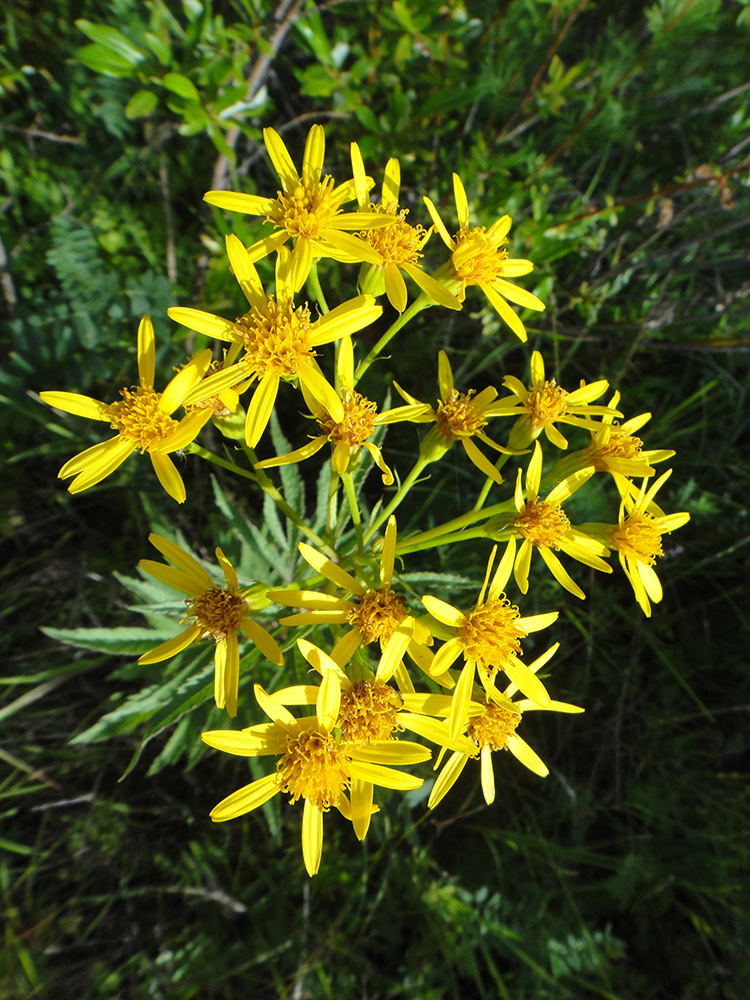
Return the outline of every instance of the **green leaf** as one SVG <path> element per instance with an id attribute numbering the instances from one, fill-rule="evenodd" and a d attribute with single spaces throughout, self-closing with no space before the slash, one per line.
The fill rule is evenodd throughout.
<path id="1" fill-rule="evenodd" d="M 125 108 L 125 114 L 128 119 L 133 119 L 146 116 L 151 113 L 158 102 L 157 96 L 152 92 L 145 90 L 139 90 L 129 100 Z"/>
<path id="2" fill-rule="evenodd" d="M 132 63 L 118 54 L 100 45 L 86 45 L 76 51 L 76 58 L 83 64 L 94 71 L 103 75 L 120 78 L 131 77 L 133 68 Z"/>
<path id="3" fill-rule="evenodd" d="M 44 626 L 41 631 L 51 638 L 63 643 L 84 649 L 105 652 L 120 655 L 141 655 L 146 649 L 170 638 L 169 634 L 161 634 L 153 630 L 136 627 L 61 629 Z"/>
<path id="4" fill-rule="evenodd" d="M 134 67 L 144 60 L 145 55 L 138 49 L 120 32 L 116 29 L 106 25 L 95 24 L 84 19 L 77 19 L 75 24 L 90 40 L 119 57 L 127 66 Z"/>
<path id="5" fill-rule="evenodd" d="M 197 89 L 190 79 L 182 74 L 170 72 L 160 81 L 165 88 L 178 95 L 188 100 L 200 103 L 201 99 L 200 95 Z"/>

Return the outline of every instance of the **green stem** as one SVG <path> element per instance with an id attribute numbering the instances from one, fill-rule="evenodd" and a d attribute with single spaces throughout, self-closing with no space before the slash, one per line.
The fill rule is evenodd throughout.
<path id="1" fill-rule="evenodd" d="M 456 533 L 478 520 L 514 511 L 515 507 L 513 500 L 508 500 L 491 506 L 483 510 L 473 511 L 437 526 L 427 531 L 416 534 L 404 540 L 403 546 L 409 547 L 416 543 L 421 547 L 429 547 L 424 543 L 446 544 L 444 539 L 458 537 Z M 401 543 L 397 543 L 396 551 L 401 555 L 404 550 Z M 462 537 L 474 537 L 467 534 Z"/>
<path id="2" fill-rule="evenodd" d="M 399 330 L 404 326 L 415 316 L 424 309 L 435 304 L 428 296 L 422 294 L 398 317 L 359 364 L 356 369 L 354 379 L 355 386 L 373 362 L 380 354 Z"/>
<path id="3" fill-rule="evenodd" d="M 328 558 L 337 558 L 335 553 L 318 534 L 314 532 L 284 499 L 278 489 L 262 469 L 256 469 L 254 474 L 246 472 L 240 468 L 227 463 L 201 448 L 196 450 L 203 457 L 248 478 L 253 479 L 270 499 L 281 513 L 290 521 L 311 541 L 323 551 Z M 253 450 L 243 443 L 242 448 L 251 464 L 255 464 L 257 458 Z"/>
<path id="4" fill-rule="evenodd" d="M 186 453 L 196 455 L 201 458 L 229 471 L 241 477 L 249 479 L 255 483 L 259 483 L 259 479 L 258 475 L 243 468 L 228 460 L 223 459 L 192 441 L 185 449 Z"/>
<path id="5" fill-rule="evenodd" d="M 364 545 L 361 518 L 351 473 L 346 472 L 341 475 L 355 531 L 358 551 L 360 555 L 364 555 Z"/>
<path id="6" fill-rule="evenodd" d="M 383 522 L 387 520 L 400 504 L 426 466 L 430 464 L 430 460 L 420 456 L 412 469 L 389 504 L 378 516 L 373 522 L 365 534 L 363 542 L 366 543 L 378 529 Z"/>
<path id="7" fill-rule="evenodd" d="M 472 539 L 488 537 L 484 526 L 471 530 L 445 534 L 436 539 L 426 540 L 420 535 L 408 539 L 402 543 L 397 543 L 396 552 L 399 556 L 440 546 L 461 542 Z"/>
<path id="8" fill-rule="evenodd" d="M 318 260 L 314 258 L 307 281 L 308 290 L 319 305 L 321 311 L 324 315 L 330 311 L 326 301 L 320 282 L 317 269 Z"/>
<path id="9" fill-rule="evenodd" d="M 335 541 L 332 537 L 336 520 L 336 504 L 338 492 L 339 475 L 334 468 L 331 460 L 329 472 L 329 482 L 326 519 L 326 538 L 331 542 Z"/>

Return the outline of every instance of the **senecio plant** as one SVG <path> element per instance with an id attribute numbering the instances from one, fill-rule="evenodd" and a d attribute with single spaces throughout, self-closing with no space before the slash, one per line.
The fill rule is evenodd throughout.
<path id="1" fill-rule="evenodd" d="M 671 472 L 656 475 L 655 467 L 674 455 L 670 450 L 644 450 L 638 434 L 650 413 L 621 421 L 620 396 L 603 380 L 566 389 L 548 375 L 540 352 L 530 355 L 530 379 L 506 374 L 502 388 L 457 388 L 447 353 L 437 355 L 438 398 L 423 403 L 397 384 L 401 404 L 385 411 L 358 391 L 361 378 L 398 332 L 424 308 L 458 310 L 477 287 L 516 337 L 526 342 L 526 330 L 513 305 L 541 312 L 545 304 L 517 283 L 534 265 L 508 255 L 509 215 L 486 227 L 472 223 L 463 183 L 453 174 L 457 228 L 451 234 L 449 215 L 424 198 L 432 226 L 411 225 L 399 203 L 399 161 L 389 159 L 378 198 L 356 143 L 351 146 L 352 177 L 339 184 L 323 172 L 325 132 L 315 124 L 307 136 L 301 171 L 274 129 L 265 129 L 265 146 L 281 185 L 274 196 L 210 190 L 204 199 L 221 210 L 264 217 L 273 231 L 248 248 L 233 234 L 225 240 L 229 263 L 245 302 L 234 320 L 193 308 L 169 309 L 172 320 L 225 346 L 218 359 L 206 348 L 185 362 L 162 391 L 156 390 L 154 330 L 145 316 L 137 333 L 138 382 L 109 404 L 73 392 L 47 391 L 40 395 L 51 407 L 108 424 L 114 435 L 68 460 L 59 473 L 74 494 L 102 482 L 135 452 L 147 453 L 163 489 L 180 504 L 187 492 L 170 454 L 179 450 L 205 458 L 255 483 L 307 539 L 299 544 L 298 579 L 276 588 L 259 580 L 243 586 L 229 558 L 216 547 L 221 579 L 177 543 L 152 533 L 149 540 L 162 558 L 141 561 L 142 571 L 186 597 L 180 632 L 139 658 L 142 665 L 159 663 L 206 639 L 215 643 L 215 703 L 233 720 L 237 715 L 241 644 L 250 642 L 283 675 L 285 654 L 295 644 L 309 667 L 308 682 L 270 691 L 255 683 L 255 698 L 269 720 L 244 728 L 204 732 L 204 743 L 228 754 L 273 758 L 266 775 L 225 796 L 210 814 L 215 822 L 238 818 L 281 792 L 303 802 L 302 849 L 306 870 L 314 876 L 321 861 L 324 815 L 334 806 L 364 840 L 377 806 L 375 788 L 415 790 L 424 780 L 406 770 L 435 756 L 437 775 L 428 802 L 431 809 L 446 795 L 468 762 L 478 760 L 485 800 L 494 800 L 493 754 L 506 749 L 531 771 L 545 777 L 548 768 L 520 734 L 526 711 L 582 712 L 578 706 L 554 700 L 540 675 L 558 649 L 557 641 L 529 663 L 522 646 L 529 635 L 552 628 L 559 613 L 523 614 L 531 560 L 541 560 L 562 588 L 581 600 L 586 596 L 570 574 L 576 562 L 607 574 L 615 552 L 645 616 L 663 594 L 654 566 L 662 551 L 662 536 L 687 523 L 688 513 L 665 514 L 656 497 Z M 487 480 L 470 511 L 448 522 L 398 538 L 395 512 L 419 478 L 457 443 Z M 484 579 L 471 606 L 458 608 L 435 594 L 416 595 L 397 572 L 411 553 L 476 540 L 491 542 Z M 330 464 L 326 531 L 321 538 L 287 503 L 267 470 L 310 460 L 323 453 Z M 266 433 L 282 381 L 298 388 L 314 432 L 294 450 L 260 462 L 253 451 Z M 571 524 L 565 504 L 597 475 L 611 480 L 620 505 L 612 523 Z M 401 420 L 427 425 L 412 470 L 399 477 L 382 445 L 384 426 Z M 317 274 L 320 260 L 359 266 L 358 295 L 329 308 Z M 383 294 L 399 316 L 367 354 L 357 345 L 357 335 L 381 316 Z M 384 496 L 368 511 L 360 495 L 364 474 L 374 463 L 382 477 Z M 432 274 L 422 265 L 422 249 L 434 233 L 444 243 L 444 263 Z M 226 436 L 222 457 L 195 442 L 209 419 Z M 275 254 L 275 288 L 263 288 L 254 262 Z M 272 632 L 257 622 L 257 611 L 272 604 L 285 609 Z M 566 436 L 571 431 L 588 443 L 572 451 Z M 510 460 L 518 467 L 506 480 L 501 471 Z M 520 594 L 517 605 L 508 595 L 511 579 Z"/>

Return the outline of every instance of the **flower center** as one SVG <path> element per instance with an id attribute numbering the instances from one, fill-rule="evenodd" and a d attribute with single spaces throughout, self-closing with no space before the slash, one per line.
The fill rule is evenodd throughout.
<path id="1" fill-rule="evenodd" d="M 344 741 L 365 745 L 373 741 L 391 739 L 394 730 L 402 731 L 403 727 L 398 724 L 398 714 L 402 704 L 402 699 L 396 690 L 388 684 L 376 680 L 356 682 L 348 691 L 342 693 L 338 724 Z"/>
<path id="2" fill-rule="evenodd" d="M 217 643 L 225 639 L 229 634 L 236 633 L 240 628 L 241 621 L 246 610 L 246 603 L 243 597 L 224 588 L 215 587 L 195 597 L 186 599 L 188 615 L 181 623 L 186 623 L 193 619 L 195 624 L 201 627 L 200 639 L 212 637 Z"/>
<path id="3" fill-rule="evenodd" d="M 465 658 L 476 663 L 478 667 L 483 668 L 492 677 L 513 656 L 521 652 L 520 640 L 528 634 L 519 623 L 520 615 L 519 609 L 515 606 L 502 594 L 497 598 L 489 600 L 472 611 L 467 616 L 467 620 L 460 630 L 459 637 L 463 642 Z"/>
<path id="4" fill-rule="evenodd" d="M 247 353 L 243 360 L 253 372 L 260 376 L 269 373 L 288 378 L 295 376 L 303 364 L 316 355 L 311 345 L 312 325 L 307 304 L 295 309 L 291 299 L 279 305 L 274 298 L 269 297 L 265 307 L 261 310 L 254 308 L 236 321 L 236 330 L 243 342 Z"/>
<path id="5" fill-rule="evenodd" d="M 148 451 L 157 445 L 177 427 L 178 423 L 158 406 L 162 395 L 151 387 L 139 386 L 130 389 L 126 388 L 119 390 L 123 400 L 112 403 L 109 409 L 110 423 L 112 428 L 118 431 L 121 436 L 135 443 L 142 453 Z"/>
<path id="6" fill-rule="evenodd" d="M 626 432 L 618 424 L 612 424 L 610 430 L 608 441 L 593 449 L 595 461 L 597 456 L 606 457 L 614 457 L 632 460 L 641 458 L 642 440 Z"/>
<path id="7" fill-rule="evenodd" d="M 466 393 L 459 393 L 454 387 L 448 400 L 438 402 L 436 426 L 439 434 L 450 442 L 462 437 L 471 437 L 488 424 L 482 412 L 472 401 L 475 390 L 470 390 Z"/>
<path id="8" fill-rule="evenodd" d="M 301 797 L 311 801 L 318 809 L 327 810 L 344 790 L 349 787 L 348 758 L 332 736 L 315 730 L 301 732 L 298 736 L 287 736 L 287 750 L 277 763 L 278 780 L 281 790 L 290 794 L 292 804 Z"/>
<path id="9" fill-rule="evenodd" d="M 503 274 L 503 264 L 508 256 L 507 249 L 498 247 L 494 238 L 482 227 L 473 227 L 457 232 L 454 238 L 457 245 L 451 259 L 456 276 L 466 285 L 491 285 Z"/>
<path id="10" fill-rule="evenodd" d="M 613 528 L 610 534 L 611 545 L 625 556 L 648 565 L 653 565 L 656 558 L 663 556 L 661 537 L 662 532 L 655 517 L 645 512 L 634 510 L 625 520 L 623 524 Z"/>
<path id="11" fill-rule="evenodd" d="M 383 263 L 392 263 L 399 265 L 406 263 L 415 264 L 422 255 L 421 252 L 430 235 L 421 225 L 413 227 L 404 220 L 409 211 L 405 209 L 399 211 L 397 205 L 392 202 L 385 204 L 370 204 L 369 211 L 395 216 L 395 220 L 388 226 L 361 232 L 359 236 L 376 250 L 383 257 Z"/>
<path id="12" fill-rule="evenodd" d="M 525 503 L 523 511 L 513 522 L 513 526 L 527 539 L 535 546 L 544 546 L 555 549 L 559 549 L 570 526 L 570 521 L 558 503 L 543 501 L 533 500 Z"/>
<path id="13" fill-rule="evenodd" d="M 377 404 L 369 400 L 353 390 L 345 389 L 342 395 L 342 400 L 344 411 L 344 420 L 336 423 L 327 412 L 318 421 L 322 432 L 334 443 L 344 442 L 352 448 L 359 448 L 375 431 L 375 418 L 377 414 Z"/>
<path id="14" fill-rule="evenodd" d="M 514 732 L 521 720 L 521 716 L 493 703 L 488 703 L 484 715 L 473 717 L 469 722 L 467 735 L 481 748 L 488 747 L 493 751 L 507 748 L 507 740 Z"/>
<path id="15" fill-rule="evenodd" d="M 566 399 L 568 393 L 552 379 L 544 382 L 542 386 L 530 389 L 525 405 L 533 430 L 537 432 L 553 423 L 565 414 L 567 408 Z"/>
<path id="16" fill-rule="evenodd" d="M 320 237 L 324 231 L 330 224 L 331 219 L 341 211 L 332 196 L 334 181 L 330 175 L 320 180 L 311 180 L 306 177 L 289 193 L 277 192 L 277 200 L 267 219 L 277 227 L 284 229 L 293 237 L 303 236 L 314 238 Z"/>
<path id="17" fill-rule="evenodd" d="M 405 597 L 393 593 L 389 588 L 370 590 L 360 597 L 357 606 L 347 613 L 347 622 L 362 634 L 366 644 L 376 639 L 380 640 L 382 647 L 386 644 L 396 629 L 407 617 Z"/>

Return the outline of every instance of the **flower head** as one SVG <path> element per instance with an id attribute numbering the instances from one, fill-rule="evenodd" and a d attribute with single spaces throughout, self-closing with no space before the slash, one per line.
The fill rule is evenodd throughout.
<path id="1" fill-rule="evenodd" d="M 447 724 L 423 713 L 404 710 L 404 692 L 413 693 L 414 689 L 402 664 L 395 667 L 391 657 L 383 653 L 375 671 L 358 663 L 351 676 L 320 648 L 300 638 L 296 643 L 310 666 L 325 677 L 326 671 L 334 671 L 338 677 L 341 689 L 341 698 L 336 729 L 341 741 L 360 747 L 382 746 L 385 740 L 394 743 L 392 753 L 399 754 L 399 734 L 408 729 L 436 744 L 441 748 L 469 754 L 474 753 L 474 748 L 464 735 L 450 740 Z M 287 706 L 316 704 L 320 692 L 315 684 L 304 684 L 283 689 L 271 695 L 271 701 Z M 369 826 L 370 811 L 360 809 L 354 820 L 355 835 L 363 840 Z M 359 790 L 368 801 L 372 802 L 372 787 Z M 396 680 L 397 688 L 390 682 Z"/>
<path id="2" fill-rule="evenodd" d="M 519 609 L 510 602 L 502 591 L 508 581 L 513 563 L 511 549 L 506 550 L 491 581 L 490 576 L 497 548 L 493 547 L 484 580 L 474 609 L 464 612 L 437 598 L 427 595 L 422 600 L 429 613 L 447 628 L 448 639 L 435 654 L 429 673 L 437 679 L 448 670 L 460 655 L 465 661 L 452 696 L 449 723 L 451 736 L 459 735 L 467 719 L 473 682 L 477 675 L 489 700 L 502 703 L 502 698 L 495 684 L 496 675 L 501 671 L 528 697 L 543 707 L 549 703 L 549 696 L 543 684 L 520 659 L 522 653 L 521 640 L 531 633 L 545 628 L 558 618 L 557 612 L 521 618 Z"/>
<path id="3" fill-rule="evenodd" d="M 271 601 L 302 609 L 300 613 L 280 618 L 281 624 L 292 625 L 331 624 L 348 625 L 349 629 L 337 643 L 331 655 L 333 660 L 340 665 L 346 664 L 360 645 L 378 641 L 386 658 L 387 669 L 393 673 L 407 649 L 419 656 L 415 648 L 431 645 L 431 637 L 428 629 L 410 614 L 404 596 L 392 589 L 396 541 L 396 518 L 391 516 L 386 527 L 376 585 L 366 585 L 305 543 L 299 543 L 299 551 L 307 563 L 328 581 L 351 595 L 351 599 L 342 598 L 325 592 L 308 590 L 270 590 L 267 596 Z"/>
<path id="4" fill-rule="evenodd" d="M 517 420 L 511 432 L 509 443 L 512 447 L 519 448 L 525 447 L 539 436 L 543 431 L 550 442 L 559 448 L 566 450 L 568 443 L 556 425 L 565 424 L 581 427 L 594 432 L 600 426 L 592 420 L 592 416 L 619 417 L 621 413 L 612 407 L 589 405 L 606 390 L 608 384 L 605 379 L 589 384 L 582 382 L 578 389 L 569 392 L 558 385 L 555 379 L 546 380 L 544 363 L 540 352 L 534 350 L 531 361 L 531 373 L 532 385 L 527 388 L 516 376 L 505 376 L 503 383 L 514 395 L 500 400 L 493 409 L 494 415 L 518 415 Z"/>
<path id="5" fill-rule="evenodd" d="M 495 797 L 495 784 L 492 757 L 493 753 L 506 750 L 533 772 L 542 777 L 548 775 L 548 768 L 531 747 L 517 732 L 524 712 L 536 710 L 553 711 L 565 713 L 581 713 L 583 709 L 569 703 L 554 701 L 542 706 L 529 699 L 511 700 L 517 690 L 516 685 L 512 684 L 503 691 L 503 701 L 489 700 L 484 692 L 474 689 L 468 708 L 468 717 L 465 725 L 466 735 L 476 748 L 471 755 L 457 750 L 452 753 L 435 781 L 428 803 L 432 809 L 440 802 L 457 780 L 470 756 L 480 755 L 482 789 L 486 803 L 491 804 Z M 450 715 L 451 699 L 444 695 L 409 694 L 405 696 L 405 706 L 414 712 L 422 711 L 441 716 Z M 528 668 L 534 675 L 549 661 L 560 645 L 556 643 L 530 664 Z"/>
<path id="6" fill-rule="evenodd" d="M 321 650 L 323 677 L 315 698 L 316 714 L 298 720 L 279 702 L 270 698 L 259 685 L 255 686 L 256 699 L 272 722 L 250 727 L 241 732 L 215 731 L 202 734 L 203 741 L 216 749 L 242 756 L 272 755 L 278 758 L 275 772 L 253 782 L 226 797 L 210 813 L 215 822 L 230 820 L 258 807 L 281 791 L 289 794 L 291 803 L 303 798 L 302 845 L 304 862 L 310 877 L 317 873 L 321 859 L 323 838 L 323 814 L 334 806 L 353 823 L 357 835 L 365 836 L 372 811 L 373 785 L 405 790 L 417 789 L 423 781 L 389 765 L 408 765 L 429 759 L 431 751 L 420 745 L 409 741 L 373 740 L 366 745 L 345 739 L 340 730 L 342 690 L 339 672 Z"/>
<path id="7" fill-rule="evenodd" d="M 689 521 L 690 515 L 687 511 L 667 515 L 654 501 L 654 496 L 671 475 L 672 470 L 668 470 L 648 488 L 649 479 L 644 479 L 640 489 L 633 489 L 629 482 L 625 483 L 617 525 L 589 524 L 581 527 L 618 552 L 620 562 L 631 585 L 638 603 L 647 617 L 651 616 L 651 601 L 657 603 L 662 600 L 663 594 L 661 584 L 653 567 L 657 558 L 663 556 L 662 535 L 677 529 Z"/>
<path id="8" fill-rule="evenodd" d="M 500 473 L 472 440 L 476 438 L 485 445 L 504 455 L 515 454 L 519 452 L 501 446 L 488 437 L 484 429 L 488 422 L 488 418 L 495 415 L 495 407 L 493 403 L 497 396 L 497 390 L 489 386 L 477 393 L 473 390 L 463 393 L 455 389 L 451 365 L 445 352 L 441 350 L 439 354 L 439 384 L 441 397 L 435 409 L 426 404 L 422 404 L 395 383 L 397 391 L 412 409 L 409 416 L 400 419 L 409 419 L 415 422 L 434 422 L 435 426 L 423 441 L 420 452 L 431 461 L 437 461 L 455 442 L 460 442 L 469 459 L 483 474 L 498 484 L 504 482 Z M 398 407 L 392 414 L 399 414 Z"/>
<path id="9" fill-rule="evenodd" d="M 257 260 L 276 250 L 290 239 L 295 243 L 291 256 L 290 285 L 295 292 L 301 289 L 309 274 L 314 258 L 328 257 L 345 262 L 380 262 L 377 254 L 369 245 L 350 232 L 390 225 L 391 219 L 382 214 L 369 211 L 342 213 L 341 205 L 357 197 L 356 183 L 352 180 L 336 186 L 331 176 L 322 176 L 325 147 L 325 136 L 322 126 L 313 124 L 307 136 L 301 174 L 296 169 L 284 142 L 273 128 L 264 129 L 264 140 L 268 153 L 280 179 L 281 187 L 275 198 L 224 191 L 210 191 L 203 197 L 207 202 L 221 208 L 246 214 L 263 216 L 279 231 L 250 247 L 248 252 L 250 260 Z"/>
<path id="10" fill-rule="evenodd" d="M 327 443 L 331 444 L 333 468 L 341 475 L 352 470 L 357 464 L 361 448 L 365 448 L 381 471 L 383 483 L 390 486 L 393 482 L 393 474 L 385 462 L 380 447 L 370 440 L 381 424 L 411 419 L 424 408 L 418 407 L 401 407 L 394 411 L 378 412 L 377 404 L 363 396 L 354 389 L 353 351 L 350 337 L 344 337 L 340 342 L 337 370 L 343 418 L 339 421 L 312 395 L 303 382 L 302 391 L 311 413 L 318 425 L 320 431 L 307 444 L 286 454 L 258 462 L 255 468 L 267 468 L 296 463 L 314 455 Z"/>
<path id="11" fill-rule="evenodd" d="M 545 306 L 538 297 L 507 280 L 533 271 L 533 263 L 527 260 L 509 258 L 506 246 L 506 238 L 512 223 L 509 215 L 502 216 L 488 229 L 481 226 L 471 226 L 467 199 L 464 187 L 458 175 L 453 173 L 453 183 L 459 230 L 452 238 L 430 198 L 424 200 L 436 229 L 451 253 L 450 262 L 445 268 L 449 286 L 456 284 L 459 301 L 464 302 L 466 287 L 479 286 L 497 312 L 518 338 L 524 342 L 528 339 L 524 325 L 507 300 L 523 307 L 538 311 L 544 310 Z M 436 273 L 441 277 L 443 267 Z"/>
<path id="12" fill-rule="evenodd" d="M 572 526 L 562 506 L 594 473 L 593 467 L 584 468 L 570 475 L 556 485 L 543 500 L 539 495 L 542 466 L 542 449 L 537 439 L 526 473 L 525 496 L 522 484 L 522 469 L 518 470 L 514 499 L 516 514 L 504 520 L 501 537 L 510 532 L 508 548 L 514 560 L 514 576 L 521 593 L 528 593 L 528 575 L 533 551 L 537 550 L 554 577 L 567 591 L 582 599 L 586 596 L 581 589 L 572 579 L 554 552 L 559 550 L 590 567 L 610 574 L 613 569 L 601 558 L 610 555 L 606 546 L 579 529 Z M 520 548 L 516 556 L 516 538 L 521 538 Z"/>
<path id="13" fill-rule="evenodd" d="M 212 638 L 215 643 L 215 700 L 218 708 L 226 708 L 230 717 L 236 716 L 239 675 L 238 632 L 242 631 L 267 658 L 278 665 L 283 664 L 283 656 L 275 640 L 251 616 L 252 607 L 247 593 L 240 589 L 235 571 L 220 547 L 215 550 L 225 578 L 225 586 L 218 586 L 199 562 L 176 544 L 156 534 L 150 534 L 149 540 L 174 566 L 150 560 L 141 560 L 139 566 L 153 577 L 186 594 L 187 616 L 180 622 L 189 626 L 181 634 L 167 641 L 140 657 L 138 663 L 145 664 L 160 662 L 173 656 L 194 642 Z"/>
<path id="14" fill-rule="evenodd" d="M 391 158 L 386 165 L 380 205 L 370 202 L 368 180 L 359 148 L 355 142 L 351 144 L 352 169 L 360 210 L 389 215 L 389 225 L 364 231 L 359 235 L 375 251 L 379 259 L 378 264 L 364 263 L 360 275 L 360 286 L 363 291 L 378 295 L 385 291 L 392 306 L 401 313 L 407 306 L 407 291 L 402 272 L 412 279 L 429 298 L 445 307 L 457 310 L 461 308 L 461 302 L 440 282 L 423 270 L 420 261 L 423 249 L 433 230 L 425 231 L 422 226 L 412 226 L 405 220 L 409 210 L 399 208 L 400 180 L 400 166 L 397 159 Z"/>
<path id="15" fill-rule="evenodd" d="M 295 306 L 288 253 L 282 248 L 277 258 L 275 296 L 266 295 L 254 266 L 249 260 L 240 241 L 231 234 L 227 238 L 227 248 L 233 271 L 249 303 L 249 310 L 233 322 L 193 308 L 173 308 L 168 311 L 172 319 L 199 332 L 240 346 L 244 351 L 237 364 L 204 380 L 188 398 L 190 403 L 215 394 L 242 378 L 259 379 L 247 411 L 246 440 L 250 448 L 255 447 L 268 424 L 281 381 L 290 381 L 305 385 L 311 395 L 339 421 L 345 416 L 341 399 L 322 373 L 315 361 L 315 348 L 352 334 L 373 322 L 383 312 L 371 296 L 359 296 L 344 303 L 317 319 L 312 318 L 308 305 Z"/>
<path id="16" fill-rule="evenodd" d="M 211 359 L 211 351 L 203 351 L 184 366 L 160 393 L 154 387 L 155 365 L 155 348 L 153 327 L 149 316 L 144 316 L 139 326 L 137 348 L 139 385 L 120 389 L 121 400 L 107 404 L 78 393 L 51 391 L 40 392 L 40 398 L 49 405 L 73 414 L 109 423 L 116 436 L 85 450 L 67 462 L 58 473 L 59 478 L 75 477 L 69 488 L 70 493 L 77 493 L 98 483 L 111 474 L 136 450 L 148 453 L 157 476 L 164 489 L 179 503 L 185 502 L 186 493 L 183 480 L 168 455 L 184 448 L 193 440 L 211 416 L 211 410 L 191 412 L 180 420 L 173 418 L 174 412 L 183 405 L 194 386 L 200 381 Z"/>

